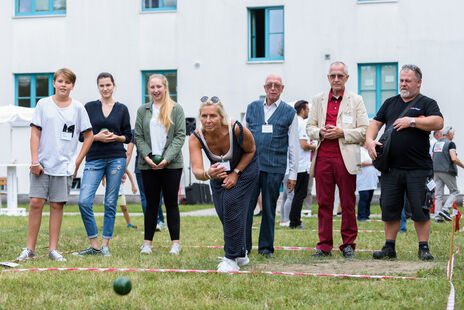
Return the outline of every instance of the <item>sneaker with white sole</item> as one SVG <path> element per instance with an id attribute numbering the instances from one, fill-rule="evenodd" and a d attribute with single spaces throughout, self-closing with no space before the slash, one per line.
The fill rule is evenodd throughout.
<path id="1" fill-rule="evenodd" d="M 98 255 L 102 255 L 102 254 L 101 250 L 97 250 L 95 249 L 91 246 L 88 246 L 90 247 L 86 249 L 79 252 L 75 252 L 71 254 L 79 256 Z"/>
<path id="2" fill-rule="evenodd" d="M 248 265 L 250 260 L 249 259 L 247 255 L 247 250 L 246 253 L 244 257 L 238 257 L 236 258 L 236 262 L 238 266 L 244 266 Z"/>
<path id="3" fill-rule="evenodd" d="M 102 255 L 107 257 L 111 256 L 111 254 L 108 247 L 106 246 L 102 246 L 100 252 L 101 250 L 101 253 Z"/>
<path id="4" fill-rule="evenodd" d="M 20 254 L 16 259 L 17 260 L 22 260 L 34 257 L 35 255 L 32 250 L 31 250 L 27 248 L 23 248 L 23 250 Z"/>
<path id="5" fill-rule="evenodd" d="M 56 249 L 54 250 L 49 252 L 48 256 L 50 260 L 58 261 L 62 262 L 66 262 L 66 260 Z"/>
<path id="6" fill-rule="evenodd" d="M 156 227 L 156 231 L 161 231 L 166 229 L 166 224 L 163 222 L 158 222 Z"/>
<path id="7" fill-rule="evenodd" d="M 181 247 L 179 243 L 174 243 L 173 242 L 172 247 L 169 253 L 170 254 L 178 255 L 181 249 Z"/>
<path id="8" fill-rule="evenodd" d="M 151 245 L 144 243 L 141 248 L 141 249 L 140 253 L 143 254 L 152 254 L 152 249 Z"/>
<path id="9" fill-rule="evenodd" d="M 238 271 L 240 270 L 239 265 L 238 265 L 236 260 L 234 260 L 224 257 L 220 257 L 218 258 L 222 261 L 218 264 L 217 271 L 220 272 L 225 272 Z"/>
<path id="10" fill-rule="evenodd" d="M 440 216 L 446 220 L 448 221 L 452 221 L 452 218 L 449 212 L 450 211 L 445 210 L 441 210 L 440 212 L 439 210 L 439 216 Z"/>
<path id="11" fill-rule="evenodd" d="M 301 213 L 301 217 L 311 217 L 312 215 L 312 214 L 311 210 L 302 210 Z"/>
<path id="12" fill-rule="evenodd" d="M 281 221 L 279 225 L 279 226 L 284 227 L 289 227 L 290 223 L 290 221 L 282 221 L 284 222 Z"/>

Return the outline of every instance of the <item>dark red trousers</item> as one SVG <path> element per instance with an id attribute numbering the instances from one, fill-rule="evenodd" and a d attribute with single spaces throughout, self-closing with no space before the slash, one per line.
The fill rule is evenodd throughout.
<path id="1" fill-rule="evenodd" d="M 340 199 L 342 211 L 341 234 L 343 243 L 340 247 L 341 251 L 346 245 L 352 245 L 355 249 L 355 241 L 358 233 L 355 208 L 356 204 L 356 199 L 355 195 L 356 187 L 356 175 L 350 175 L 344 164 L 342 157 L 318 157 L 316 158 L 315 174 L 317 201 L 319 206 L 318 213 L 318 226 L 319 242 L 316 248 L 328 252 L 333 248 L 333 215 L 335 184 L 339 189 Z"/>

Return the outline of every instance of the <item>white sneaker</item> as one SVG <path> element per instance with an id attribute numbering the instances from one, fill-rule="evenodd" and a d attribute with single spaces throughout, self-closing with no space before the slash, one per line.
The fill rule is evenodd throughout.
<path id="1" fill-rule="evenodd" d="M 20 254 L 16 259 L 17 260 L 23 260 L 25 259 L 34 257 L 35 255 L 32 250 L 31 250 L 27 248 L 23 248 L 23 250 Z"/>
<path id="2" fill-rule="evenodd" d="M 236 261 L 237 260 L 232 260 L 225 257 L 220 257 L 218 258 L 222 261 L 218 264 L 218 268 L 217 270 L 218 272 L 222 272 L 239 271 L 240 269 Z"/>
<path id="3" fill-rule="evenodd" d="M 289 221 L 283 221 L 285 222 L 280 222 L 279 226 L 280 225 L 282 227 L 289 227 L 290 223 Z"/>
<path id="4" fill-rule="evenodd" d="M 311 217 L 312 215 L 312 214 L 311 210 L 302 210 L 301 213 L 301 217 Z"/>
<path id="5" fill-rule="evenodd" d="M 236 262 L 238 266 L 244 266 L 248 265 L 250 260 L 249 259 L 247 255 L 247 250 L 246 253 L 244 257 L 240 257 L 236 258 Z"/>
<path id="6" fill-rule="evenodd" d="M 151 246 L 145 243 L 144 243 L 141 248 L 141 249 L 140 253 L 143 254 L 152 254 L 152 250 Z"/>
<path id="7" fill-rule="evenodd" d="M 107 257 L 111 256 L 111 254 L 108 247 L 107 246 L 103 246 L 102 245 L 101 250 L 102 255 Z"/>
<path id="8" fill-rule="evenodd" d="M 169 253 L 170 254 L 178 255 L 181 249 L 181 247 L 179 243 L 174 243 L 173 242 L 172 247 Z"/>
<path id="9" fill-rule="evenodd" d="M 54 250 L 49 252 L 48 257 L 49 255 L 49 259 L 56 261 L 65 262 L 66 260 L 56 249 Z"/>

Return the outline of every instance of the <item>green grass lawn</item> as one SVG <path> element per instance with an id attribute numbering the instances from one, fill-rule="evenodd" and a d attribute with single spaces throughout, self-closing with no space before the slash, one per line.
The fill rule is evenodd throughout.
<path id="1" fill-rule="evenodd" d="M 357 258 L 347 261 L 335 250 L 331 258 L 315 260 L 311 257 L 312 251 L 276 251 L 276 259 L 266 259 L 253 250 L 250 256 L 250 264 L 240 270 L 277 271 L 291 271 L 319 273 L 372 274 L 422 277 L 427 280 L 365 279 L 255 274 L 192 274 L 182 273 L 58 271 L 11 273 L 0 271 L 0 309 L 172 309 L 196 309 L 215 308 L 238 309 L 280 309 L 284 308 L 317 309 L 445 309 L 450 287 L 445 275 L 449 252 L 450 226 L 445 224 L 432 224 L 430 247 L 435 259 L 434 263 L 424 263 L 417 259 L 417 241 L 412 222 L 408 222 L 408 232 L 398 235 L 397 247 L 398 259 L 394 261 L 374 261 L 369 252 L 357 252 Z M 134 223 L 139 226 L 139 230 L 127 229 L 123 217 L 116 218 L 114 237 L 110 244 L 111 257 L 77 257 L 65 253 L 66 263 L 53 262 L 43 258 L 21 262 L 19 268 L 75 267 L 192 269 L 215 270 L 218 262 L 217 257 L 225 255 L 222 249 L 194 248 L 188 247 L 196 245 L 222 245 L 222 229 L 219 219 L 215 217 L 181 217 L 181 243 L 183 247 L 180 256 L 169 256 L 169 248 L 154 248 L 151 256 L 140 256 L 139 248 L 143 241 L 143 217 L 133 217 Z M 26 244 L 27 218 L 0 216 L 0 261 L 12 261 Z M 275 246 L 292 246 L 315 247 L 317 240 L 317 218 L 305 218 L 304 223 L 309 230 L 293 230 L 276 226 Z M 86 248 L 88 244 L 80 217 L 64 216 L 59 247 L 59 251 L 78 250 Z M 453 281 L 456 291 L 456 309 L 464 309 L 464 256 L 462 252 L 456 256 Z M 383 233 L 358 233 L 357 249 L 380 249 L 384 239 Z M 133 286 L 131 293 L 125 296 L 117 296 L 112 289 L 112 282 L 119 276 L 129 277 Z M 48 242 L 48 217 L 44 217 L 36 249 L 37 255 L 46 254 Z M 170 246 L 169 235 L 167 231 L 155 233 L 154 246 Z M 359 230 L 383 230 L 382 222 L 367 222 L 359 224 Z M 463 248 L 464 234 L 459 232 L 455 238 L 455 246 Z M 335 248 L 341 243 L 340 233 L 334 232 Z M 254 229 L 253 236 L 255 246 L 258 238 L 258 230 Z M 103 217 L 97 217 L 97 223 L 101 232 Z M 334 229 L 340 229 L 339 216 L 334 223 Z M 261 218 L 255 217 L 255 223 Z"/>

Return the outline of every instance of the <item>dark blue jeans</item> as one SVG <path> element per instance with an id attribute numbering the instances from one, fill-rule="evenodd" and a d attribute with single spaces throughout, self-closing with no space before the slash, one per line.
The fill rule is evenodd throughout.
<path id="1" fill-rule="evenodd" d="M 273 253 L 275 219 L 276 205 L 280 191 L 279 191 L 284 175 L 279 173 L 271 173 L 260 171 L 257 183 L 251 195 L 250 203 L 248 209 L 246 229 L 246 247 L 248 252 L 250 253 L 252 246 L 252 234 L 253 212 L 255 208 L 259 194 L 262 193 L 262 203 L 263 207 L 260 230 L 258 248 L 258 253 Z"/>
<path id="2" fill-rule="evenodd" d="M 366 220 L 369 218 L 370 214 L 370 209 L 371 201 L 373 196 L 374 190 L 365 190 L 363 191 L 359 191 L 358 212 L 358 220 Z"/>

